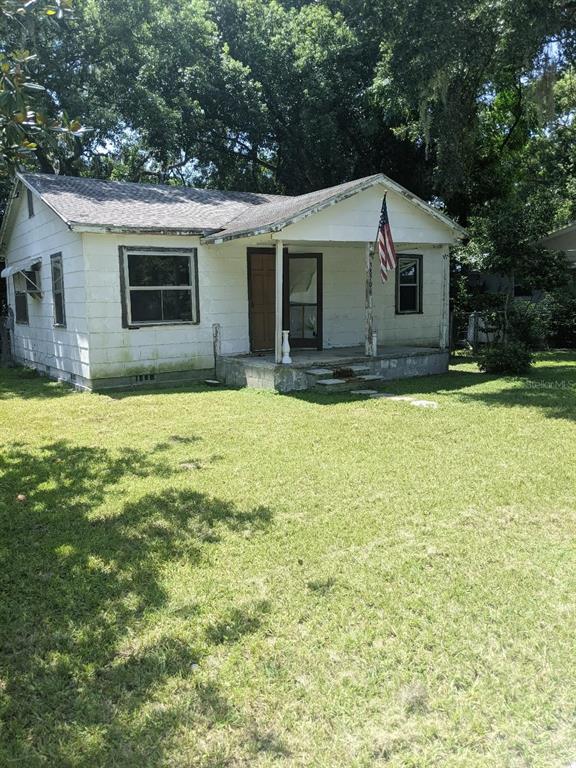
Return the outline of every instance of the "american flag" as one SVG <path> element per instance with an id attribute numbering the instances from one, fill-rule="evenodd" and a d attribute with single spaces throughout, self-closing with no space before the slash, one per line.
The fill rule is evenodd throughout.
<path id="1" fill-rule="evenodd" d="M 382 205 L 378 231 L 378 248 L 380 264 L 380 272 L 382 281 L 386 282 L 390 271 L 396 268 L 397 262 L 397 258 L 391 232 L 388 215 L 386 201 L 386 196 L 384 196 Z"/>

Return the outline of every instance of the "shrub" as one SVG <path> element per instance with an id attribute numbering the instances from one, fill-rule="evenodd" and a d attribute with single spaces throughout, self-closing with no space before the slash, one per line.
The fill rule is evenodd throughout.
<path id="1" fill-rule="evenodd" d="M 552 346 L 561 347 L 576 347 L 576 292 L 568 290 L 547 294 L 542 303 L 546 308 L 549 315 L 548 332 L 549 341 Z"/>
<path id="2" fill-rule="evenodd" d="M 507 341 L 520 343 L 531 349 L 543 349 L 550 334 L 550 325 L 551 319 L 549 306 L 542 302 L 536 302 L 517 300 L 510 305 L 507 315 Z"/>
<path id="3" fill-rule="evenodd" d="M 532 366 L 533 360 L 533 355 L 526 345 L 515 341 L 496 344 L 485 348 L 478 353 L 478 363 L 480 370 L 487 373 L 520 375 L 528 372 Z"/>

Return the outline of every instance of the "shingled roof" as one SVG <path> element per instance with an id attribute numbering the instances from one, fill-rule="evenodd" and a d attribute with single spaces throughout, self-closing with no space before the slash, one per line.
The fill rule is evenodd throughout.
<path id="1" fill-rule="evenodd" d="M 299 196 L 286 196 L 238 192 L 231 192 L 176 186 L 140 184 L 55 175 L 19 173 L 18 178 L 47 204 L 71 229 L 79 231 L 105 231 L 201 235 L 207 244 L 268 232 L 279 231 L 285 226 L 377 184 L 403 195 L 451 228 L 464 234 L 464 230 L 446 216 L 382 174 L 377 174 Z"/>
<path id="2" fill-rule="evenodd" d="M 73 229 L 98 228 L 110 230 L 155 232 L 160 231 L 204 234 L 223 229 L 227 223 L 244 212 L 285 198 L 279 196 L 241 192 L 227 192 L 178 186 L 139 184 L 45 174 L 19 174 L 24 184 L 38 194 L 45 203 Z"/>

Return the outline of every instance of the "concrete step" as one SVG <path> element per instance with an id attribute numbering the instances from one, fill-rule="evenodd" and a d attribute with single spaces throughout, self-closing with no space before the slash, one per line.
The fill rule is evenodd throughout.
<path id="1" fill-rule="evenodd" d="M 371 373 L 369 365 L 363 364 L 356 364 L 338 366 L 333 363 L 329 366 L 312 368 L 306 371 L 310 389 L 325 392 L 339 392 L 364 391 L 368 385 L 374 386 L 385 380 L 379 375 Z M 372 390 L 367 390 L 367 394 L 372 394 Z"/>
<path id="2" fill-rule="evenodd" d="M 367 383 L 376 384 L 382 381 L 381 377 L 376 377 L 359 376 L 347 379 L 332 377 L 333 378 L 318 379 L 311 384 L 311 388 L 317 391 L 330 392 L 357 392 L 369 394 L 376 393 L 378 390 L 366 389 L 365 387 Z"/>
<path id="3" fill-rule="evenodd" d="M 313 368 L 306 371 L 306 374 L 313 376 L 320 376 L 318 377 L 326 376 L 332 373 L 332 368 L 325 368 L 319 367 L 317 368 Z"/>
<path id="4" fill-rule="evenodd" d="M 331 387 L 335 386 L 349 383 L 350 380 L 337 378 L 328 378 L 324 379 L 320 379 L 316 381 L 316 384 L 322 387 Z"/>

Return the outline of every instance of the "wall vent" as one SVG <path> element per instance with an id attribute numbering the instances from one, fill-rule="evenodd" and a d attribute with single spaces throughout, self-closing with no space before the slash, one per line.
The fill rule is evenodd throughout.
<path id="1" fill-rule="evenodd" d="M 140 374 L 135 376 L 135 383 L 139 384 L 144 383 L 155 381 L 155 374 Z"/>

